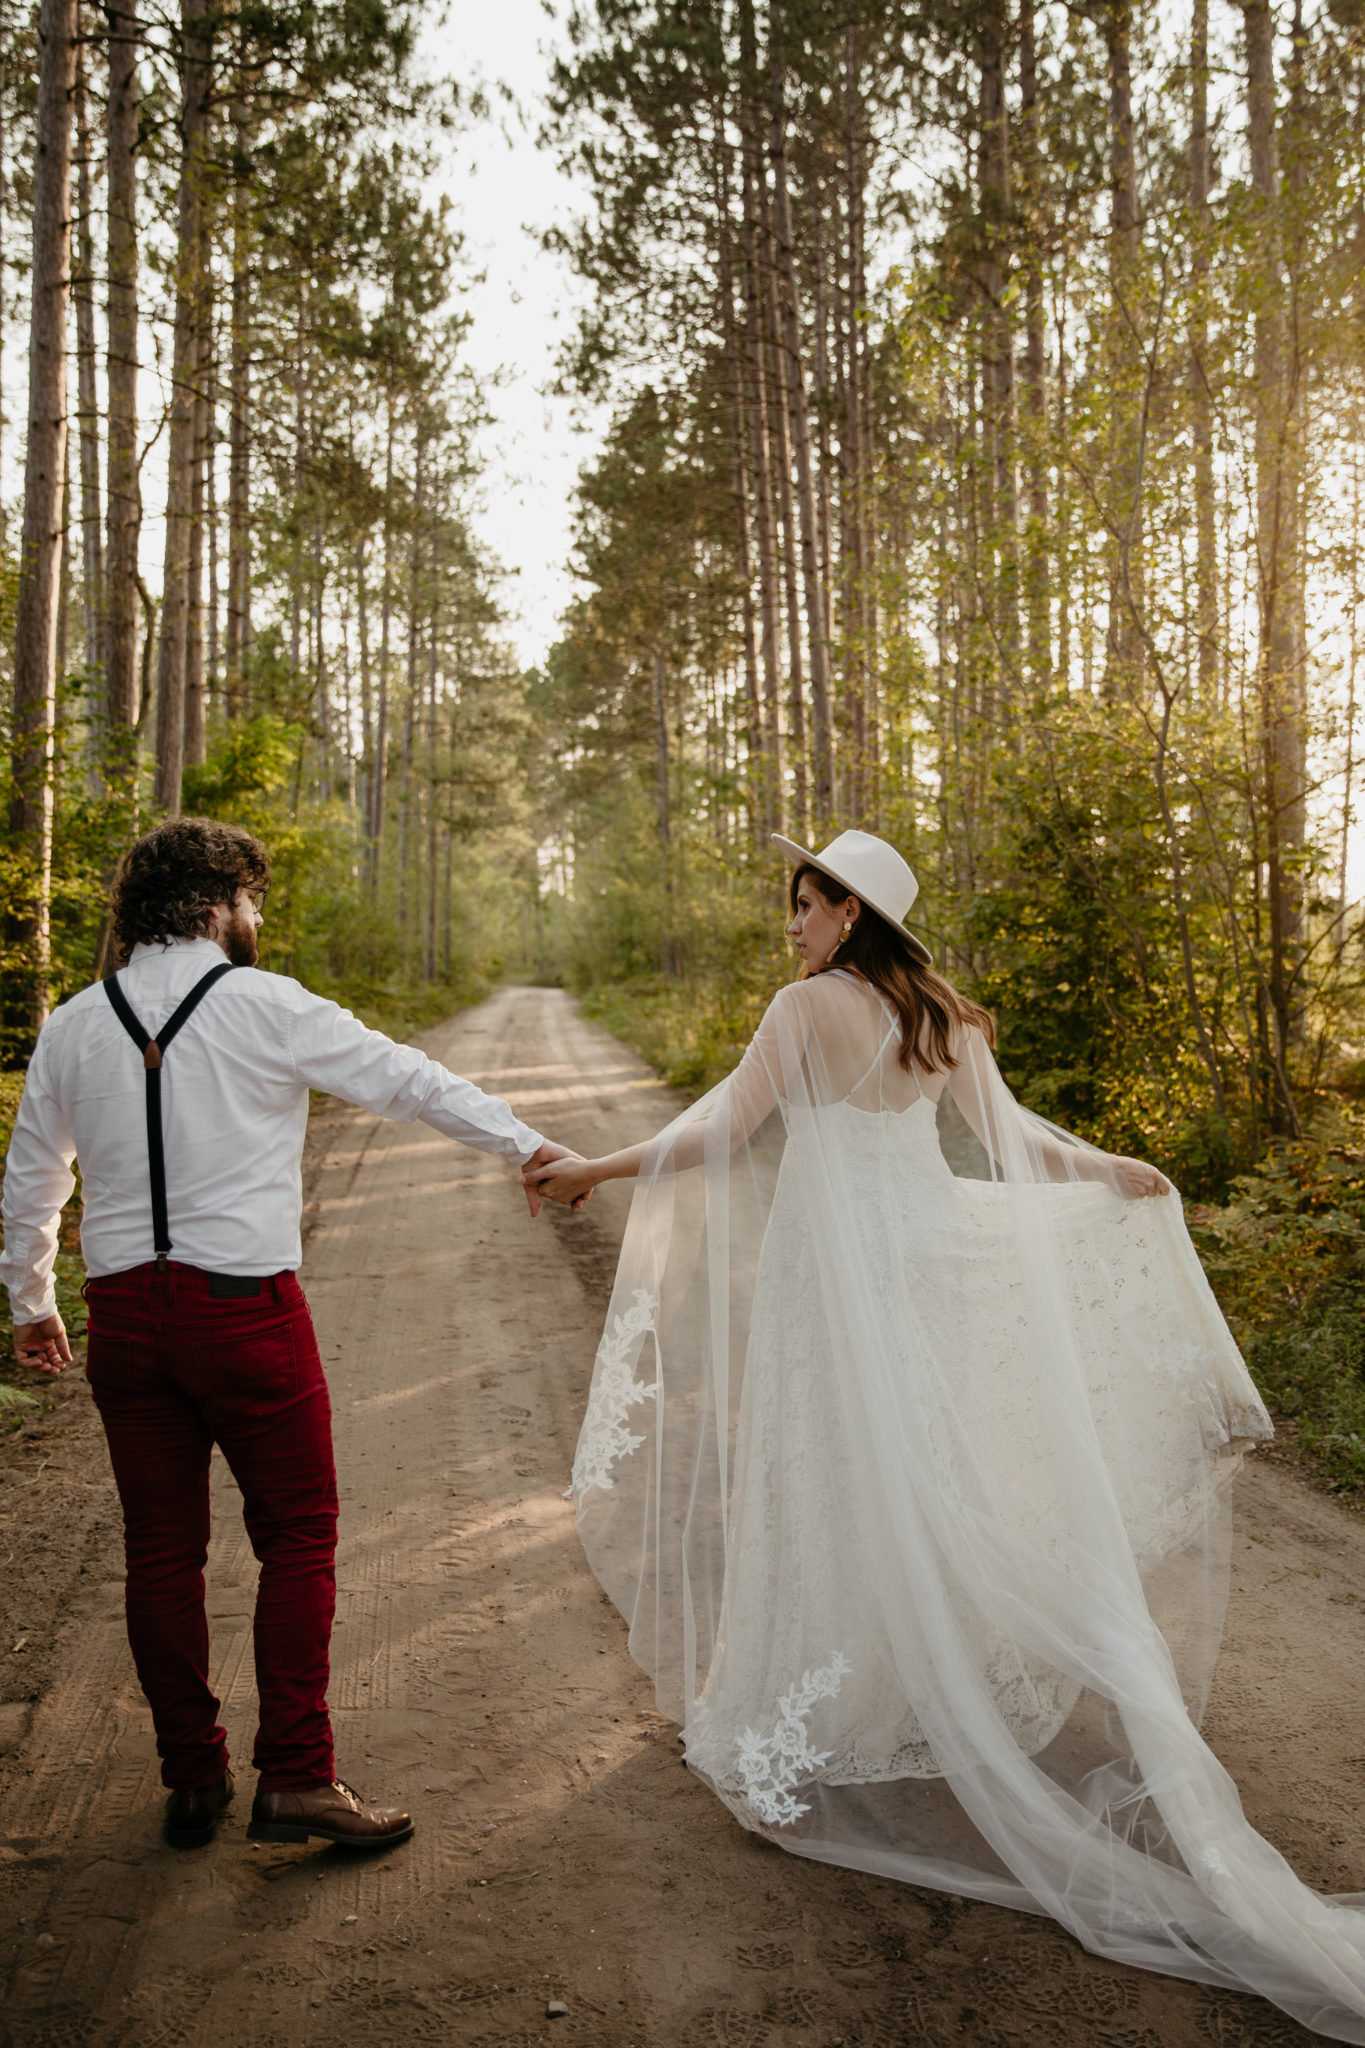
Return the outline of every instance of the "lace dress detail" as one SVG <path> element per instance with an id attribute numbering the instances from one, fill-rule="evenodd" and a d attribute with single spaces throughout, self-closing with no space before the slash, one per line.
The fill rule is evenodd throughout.
<path id="1" fill-rule="evenodd" d="M 591 1393 L 573 1464 L 571 1485 L 564 1496 L 580 1499 L 592 1488 L 612 1489 L 611 1469 L 618 1461 L 633 1454 L 646 1439 L 627 1430 L 626 1420 L 633 1407 L 656 1398 L 657 1387 L 635 1377 L 635 1367 L 646 1337 L 655 1333 L 659 1297 L 644 1289 L 636 1289 L 626 1310 L 613 1318 L 599 1344 Z"/>
<path id="2" fill-rule="evenodd" d="M 738 1741 L 735 1773 L 744 1799 L 756 1819 L 771 1826 L 789 1826 L 809 1812 L 809 1806 L 797 1800 L 794 1789 L 829 1763 L 829 1754 L 816 1751 L 810 1747 L 807 1725 L 812 1710 L 819 1701 L 836 1697 L 852 1667 L 842 1652 L 836 1651 L 828 1665 L 814 1672 L 805 1671 L 799 1683 L 778 1701 L 778 1718 L 771 1734 L 765 1737 L 746 1727 Z"/>

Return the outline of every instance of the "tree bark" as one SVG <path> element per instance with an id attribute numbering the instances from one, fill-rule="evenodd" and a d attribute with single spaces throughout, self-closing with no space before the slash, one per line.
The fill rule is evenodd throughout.
<path id="1" fill-rule="evenodd" d="M 41 1026 L 50 1008 L 50 901 L 54 791 L 52 782 L 58 629 L 67 436 L 66 337 L 70 283 L 70 199 L 77 22 L 76 0 L 43 0 L 39 16 L 39 68 L 33 190 L 28 439 L 16 609 L 10 837 L 22 868 L 12 912 L 12 933 L 23 949 L 29 974 L 27 1011 L 34 1028 Z"/>
<path id="2" fill-rule="evenodd" d="M 1042 154 L 1039 134 L 1035 15 L 1034 0 L 1022 0 L 1020 15 L 1020 78 L 1023 199 L 1025 210 L 1025 340 L 1022 419 L 1027 502 L 1023 571 L 1029 680 L 1035 704 L 1045 698 L 1051 686 L 1051 596 L 1049 580 L 1045 321 L 1041 248 L 1043 232 Z"/>
<path id="3" fill-rule="evenodd" d="M 834 814 L 834 770 L 828 674 L 828 649 L 824 631 L 825 610 L 819 574 L 818 531 L 805 382 L 804 353 L 801 339 L 792 222 L 787 178 L 785 68 L 777 49 L 782 17 L 774 4 L 769 13 L 771 119 L 770 132 L 775 240 L 779 286 L 780 334 L 793 454 L 795 459 L 802 588 L 806 618 L 812 715 L 813 825 L 822 831 Z"/>
<path id="4" fill-rule="evenodd" d="M 1013 319 L 1005 294 L 1013 234 L 1009 121 L 1005 91 L 1007 26 L 1002 0 L 991 0 L 981 18 L 978 49 L 980 110 L 982 393 L 983 547 L 988 576 L 989 621 L 1004 698 L 1014 711 L 1019 678 L 1018 535 Z"/>
<path id="5" fill-rule="evenodd" d="M 1208 320 L 1211 256 L 1210 159 L 1208 112 L 1208 0 L 1194 0 L 1191 27 L 1190 62 L 1190 126 L 1191 310 L 1189 324 L 1189 375 L 1196 552 L 1195 571 L 1195 622 L 1198 688 L 1204 703 L 1211 703 L 1217 694 L 1220 672 L 1212 396 L 1210 377 Z"/>
<path id="6" fill-rule="evenodd" d="M 437 974 L 439 895 L 439 818 L 437 764 L 438 710 L 438 671 L 437 610 L 433 603 L 428 614 L 427 765 L 427 897 L 425 978 L 428 983 L 434 982 Z"/>
<path id="7" fill-rule="evenodd" d="M 715 168 L 721 324 L 731 448 L 731 471 L 744 655 L 747 762 L 752 830 L 769 829 L 762 708 L 758 671 L 758 655 L 746 477 L 743 373 L 734 301 L 734 269 L 731 231 L 729 157 L 722 117 L 718 111 L 715 141 Z"/>
<path id="8" fill-rule="evenodd" d="M 239 89 L 232 110 L 233 152 L 232 266 L 230 325 L 228 494 L 228 564 L 224 692 L 228 719 L 251 715 L 246 671 L 250 637 L 251 534 L 250 505 L 251 410 L 250 272 L 251 250 L 249 133 L 245 98 Z"/>
<path id="9" fill-rule="evenodd" d="M 745 305 L 744 359 L 749 460 L 753 479 L 761 630 L 760 645 L 763 679 L 766 819 L 771 830 L 785 828 L 783 729 L 779 663 L 780 613 L 771 442 L 764 361 L 764 331 L 759 186 L 762 175 L 756 107 L 757 63 L 752 0 L 741 0 L 739 15 L 741 43 L 740 120 L 742 142 L 743 200 L 742 251 Z"/>
<path id="10" fill-rule="evenodd" d="M 184 759 L 185 766 L 201 766 L 206 759 L 207 721 L 204 615 L 204 564 L 205 478 L 208 428 L 207 382 L 210 374 L 209 355 L 211 344 L 201 330 L 196 356 L 197 368 L 194 410 L 194 435 L 187 585 L 185 672 Z"/>
<path id="11" fill-rule="evenodd" d="M 81 484 L 83 664 L 90 715 L 88 764 L 91 787 L 98 792 L 103 787 L 104 723 L 103 665 L 104 655 L 104 567 L 101 522 L 100 460 L 95 336 L 92 141 L 88 115 L 85 49 L 78 43 L 75 97 L 76 126 L 78 225 L 72 285 L 77 329 L 77 390 Z"/>
<path id="12" fill-rule="evenodd" d="M 131 797 L 136 779 L 136 732 L 140 706 L 138 639 L 141 604 L 138 584 L 141 507 L 138 449 L 138 274 L 137 187 L 140 93 L 137 63 L 140 31 L 136 0 L 107 0 L 108 98 L 106 122 L 107 230 L 107 389 L 108 397 L 105 694 L 109 783 Z"/>
<path id="13" fill-rule="evenodd" d="M 1110 697 L 1141 688 L 1144 662 L 1140 626 L 1144 586 L 1144 528 L 1142 494 L 1142 353 L 1138 343 L 1140 234 L 1131 78 L 1131 0 L 1107 0 L 1102 17 L 1108 71 L 1111 208 L 1109 317 L 1112 444 L 1111 534 L 1109 544 L 1109 602 L 1104 689 Z"/>
<path id="14" fill-rule="evenodd" d="M 386 407 L 386 442 L 381 603 L 381 625 L 374 764 L 371 792 L 370 840 L 371 848 L 370 874 L 371 888 L 378 892 L 382 862 L 382 845 L 386 811 L 392 607 L 392 500 L 394 476 L 394 428 L 393 403 L 391 394 Z"/>
<path id="15" fill-rule="evenodd" d="M 157 670 L 157 747 L 154 801 L 158 809 L 170 816 L 180 813 L 185 734 L 185 690 L 190 601 L 191 540 L 197 431 L 197 393 L 201 373 L 200 350 L 207 97 L 212 26 L 209 0 L 182 0 L 180 31 L 181 102 L 174 329 L 161 624 Z"/>
<path id="16" fill-rule="evenodd" d="M 851 757 L 845 779 L 850 815 L 862 819 L 868 763 L 868 721 L 871 691 L 867 659 L 866 602 L 867 570 L 865 536 L 866 478 L 861 314 L 865 299 L 865 179 L 854 33 L 850 28 L 844 38 L 844 190 L 846 229 L 846 288 L 842 326 L 842 416 L 840 437 L 841 595 L 845 721 Z"/>
<path id="17" fill-rule="evenodd" d="M 1285 1078 L 1287 1051 L 1296 1032 L 1297 971 L 1302 942 L 1302 895 L 1293 860 L 1304 839 L 1306 769 L 1302 671 L 1296 627 L 1300 602 L 1298 528 L 1299 455 L 1295 445 L 1296 409 L 1287 319 L 1276 124 L 1277 97 L 1274 64 L 1275 19 L 1269 0 L 1252 0 L 1244 6 L 1250 182 L 1256 203 L 1256 310 L 1254 331 L 1256 515 L 1258 587 L 1258 678 L 1262 737 L 1270 961 L 1269 988 L 1280 1111 L 1286 1122 L 1294 1116 Z"/>

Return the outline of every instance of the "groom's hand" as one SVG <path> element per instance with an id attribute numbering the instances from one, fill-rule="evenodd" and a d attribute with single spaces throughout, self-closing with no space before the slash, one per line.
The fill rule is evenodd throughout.
<path id="1" fill-rule="evenodd" d="M 13 1331 L 14 1350 L 18 1362 L 49 1376 L 57 1376 L 71 1360 L 72 1355 L 64 1324 L 59 1314 L 54 1314 L 35 1322 L 15 1324 Z"/>
<path id="2" fill-rule="evenodd" d="M 578 1159 L 584 1156 L 569 1148 L 545 1141 L 538 1150 L 522 1167 L 523 1186 L 531 1216 L 538 1216 L 541 1205 L 541 1194 L 538 1185 L 532 1180 L 525 1178 L 539 1168 L 549 1165 L 558 1160 L 568 1158 Z M 590 1191 L 575 1199 L 571 1205 L 574 1210 L 581 1209 L 590 1198 Z"/>

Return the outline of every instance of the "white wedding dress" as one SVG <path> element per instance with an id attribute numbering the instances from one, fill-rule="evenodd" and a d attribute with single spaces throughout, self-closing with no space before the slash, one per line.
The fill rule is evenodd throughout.
<path id="1" fill-rule="evenodd" d="M 1319 1899 L 1245 1820 L 1232 1783 L 1197 1733 L 1226 1605 L 1228 1492 L 1242 1450 L 1271 1427 L 1189 1244 L 1177 1197 L 1125 1200 L 1109 1161 L 1022 1110 L 1008 1094 L 979 1032 L 964 1034 L 950 1075 L 901 1067 L 895 1016 L 868 985 L 839 970 L 781 991 L 736 1074 L 660 1135 L 638 1185 L 573 1473 L 581 1533 L 593 1568 L 630 1624 L 631 1647 L 684 1732 L 688 1762 L 745 1825 L 802 1854 L 1054 1916 L 1099 1955 L 1264 1995 L 1331 2038 L 1365 2043 L 1365 1901 Z"/>

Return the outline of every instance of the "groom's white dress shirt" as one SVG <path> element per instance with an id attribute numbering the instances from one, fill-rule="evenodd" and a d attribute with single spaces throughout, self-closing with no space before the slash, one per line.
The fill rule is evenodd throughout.
<path id="1" fill-rule="evenodd" d="M 301 1163 L 310 1087 L 325 1091 L 392 1120 L 420 1121 L 470 1146 L 523 1164 L 544 1142 L 509 1107 L 425 1056 L 364 1027 L 351 1014 L 285 976 L 238 968 L 212 987 L 167 1049 L 161 1085 L 172 1260 L 215 1272 L 261 1277 L 300 1265 Z M 60 1209 L 73 1191 L 72 1160 L 78 1159 L 83 1183 L 82 1250 L 91 1278 L 124 1271 L 154 1258 L 143 1060 L 98 983 L 58 1007 L 38 1036 L 5 1166 L 3 1279 L 16 1323 L 34 1321 L 54 1312 L 52 1274 Z M 225 956 L 213 940 L 198 938 L 136 946 L 119 982 L 134 1012 L 152 1037 L 197 981 Z"/>

